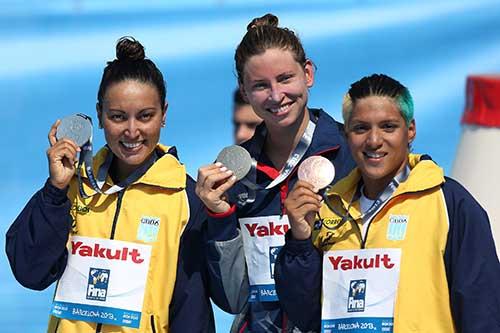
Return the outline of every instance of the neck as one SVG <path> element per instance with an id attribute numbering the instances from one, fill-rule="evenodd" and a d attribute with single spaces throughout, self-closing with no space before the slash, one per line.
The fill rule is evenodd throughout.
<path id="1" fill-rule="evenodd" d="M 362 176 L 364 188 L 363 187 L 363 192 L 366 197 L 371 200 L 376 200 L 379 196 L 386 188 L 395 177 L 402 172 L 408 163 L 407 159 L 401 166 L 401 167 L 390 174 L 384 177 L 377 179 L 371 179 L 363 175 Z"/>
<path id="2" fill-rule="evenodd" d="M 124 163 L 115 156 L 114 156 L 110 167 L 109 174 L 116 185 L 126 179 L 131 174 L 149 160 L 151 156 L 151 153 L 141 164 L 137 165 L 130 165 Z M 153 150 L 152 154 L 155 152 Z"/>
<path id="3" fill-rule="evenodd" d="M 282 169 L 293 150 L 297 145 L 302 137 L 309 122 L 309 113 L 306 107 L 302 116 L 293 124 L 285 128 L 276 126 L 267 126 L 268 132 L 264 146 L 264 150 L 277 169 Z"/>

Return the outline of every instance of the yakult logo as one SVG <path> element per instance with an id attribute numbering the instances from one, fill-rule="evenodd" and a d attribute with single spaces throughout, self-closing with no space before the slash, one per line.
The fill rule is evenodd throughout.
<path id="1" fill-rule="evenodd" d="M 71 248 L 72 255 L 78 255 L 84 257 L 93 257 L 106 259 L 113 260 L 117 260 L 126 261 L 130 260 L 134 263 L 139 264 L 145 261 L 141 258 L 141 254 L 137 248 L 129 249 L 128 247 L 124 247 L 120 249 L 112 249 L 104 247 L 97 243 L 92 245 L 93 246 L 86 245 L 81 241 L 71 241 L 72 249 Z"/>
<path id="2" fill-rule="evenodd" d="M 352 259 L 348 258 L 343 258 L 343 256 L 333 256 L 327 257 L 332 265 L 334 270 L 344 270 L 342 271 L 361 269 L 381 268 L 391 269 L 396 265 L 390 261 L 391 259 L 388 254 L 381 255 L 377 253 L 374 257 L 368 258 L 360 258 L 355 254 Z"/>
<path id="3" fill-rule="evenodd" d="M 94 268 L 90 267 L 89 272 L 87 290 L 86 298 L 90 300 L 106 301 L 107 292 L 110 272 L 110 270 L 106 269 Z"/>
<path id="4" fill-rule="evenodd" d="M 251 237 L 262 237 L 279 235 L 280 236 L 284 236 L 289 229 L 289 225 L 283 224 L 284 225 L 278 224 L 273 223 L 275 222 L 268 222 L 268 226 L 260 225 L 257 223 L 244 224 L 249 233 Z"/>

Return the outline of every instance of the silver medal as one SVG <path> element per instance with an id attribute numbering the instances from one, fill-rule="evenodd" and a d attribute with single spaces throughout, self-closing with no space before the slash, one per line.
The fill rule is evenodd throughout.
<path id="1" fill-rule="evenodd" d="M 74 114 L 66 117 L 62 119 L 57 129 L 56 135 L 57 141 L 66 138 L 72 140 L 75 144 L 81 147 L 90 140 L 92 133 L 92 125 L 90 120 L 78 114 Z"/>
<path id="2" fill-rule="evenodd" d="M 247 175 L 251 168 L 252 163 L 252 159 L 248 151 L 244 148 L 236 145 L 232 145 L 224 148 L 218 155 L 216 161 L 221 163 L 227 168 L 232 171 L 237 180 L 241 180 L 243 178 Z"/>

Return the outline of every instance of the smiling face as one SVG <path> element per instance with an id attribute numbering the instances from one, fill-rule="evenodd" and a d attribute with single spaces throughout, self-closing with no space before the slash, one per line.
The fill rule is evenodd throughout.
<path id="1" fill-rule="evenodd" d="M 314 75 L 312 63 L 309 61 L 302 65 L 296 61 L 291 51 L 275 48 L 271 48 L 260 54 L 250 57 L 244 66 L 242 85 L 242 90 L 248 101 L 252 106 L 256 114 L 265 121 L 268 127 L 286 127 L 301 122 L 306 108 L 308 97 L 308 89 L 314 84 Z"/>
<path id="2" fill-rule="evenodd" d="M 115 172 L 119 175 L 126 175 L 143 163 L 155 148 L 159 140 L 162 124 L 165 120 L 166 108 L 161 105 L 158 91 L 153 85 L 133 80 L 127 80 L 111 84 L 106 91 L 103 99 L 102 108 L 97 110 L 100 122 L 104 130 L 106 142 L 116 158 Z"/>
<path id="3" fill-rule="evenodd" d="M 376 197 L 406 165 L 409 151 L 408 146 L 416 136 L 416 129 L 414 119 L 407 125 L 394 99 L 388 97 L 374 96 L 368 96 L 356 101 L 346 129 L 349 146 L 354 159 L 361 172 L 365 187 L 365 195 L 372 198 Z"/>

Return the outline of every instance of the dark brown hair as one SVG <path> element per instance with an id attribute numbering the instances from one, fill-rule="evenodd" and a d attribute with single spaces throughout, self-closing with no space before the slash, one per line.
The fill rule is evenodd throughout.
<path id="1" fill-rule="evenodd" d="M 243 83 L 243 71 L 246 63 L 250 57 L 264 53 L 267 49 L 276 48 L 291 51 L 296 61 L 302 65 L 306 64 L 306 55 L 300 40 L 293 31 L 286 28 L 278 27 L 278 17 L 272 14 L 267 14 L 261 17 L 253 19 L 247 26 L 247 32 L 238 46 L 236 50 L 235 57 L 236 70 L 239 82 Z"/>
<path id="2" fill-rule="evenodd" d="M 148 83 L 157 89 L 162 109 L 165 104 L 166 94 L 166 87 L 162 73 L 150 59 L 146 59 L 144 48 L 140 43 L 132 37 L 126 36 L 119 39 L 116 46 L 116 59 L 108 62 L 104 70 L 100 84 L 97 98 L 99 107 L 102 108 L 103 99 L 107 89 L 113 84 L 127 80 L 135 80 L 144 83 Z"/>

